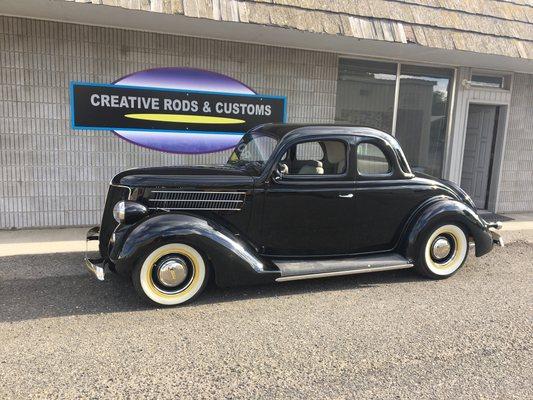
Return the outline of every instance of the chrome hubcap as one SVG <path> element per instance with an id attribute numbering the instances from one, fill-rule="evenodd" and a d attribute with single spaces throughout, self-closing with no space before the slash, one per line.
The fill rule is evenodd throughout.
<path id="1" fill-rule="evenodd" d="M 177 257 L 173 257 L 164 261 L 159 267 L 157 271 L 157 275 L 159 280 L 164 286 L 169 287 L 175 287 L 179 285 L 184 282 L 188 274 L 188 268 L 186 262 L 181 258 Z"/>
<path id="2" fill-rule="evenodd" d="M 445 237 L 441 236 L 439 236 L 434 241 L 431 249 L 432 255 L 436 260 L 442 260 L 446 258 L 450 253 L 451 249 L 451 245 L 449 239 Z"/>

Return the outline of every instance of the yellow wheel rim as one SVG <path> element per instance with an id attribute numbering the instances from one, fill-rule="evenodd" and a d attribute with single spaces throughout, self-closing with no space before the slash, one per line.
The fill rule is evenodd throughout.
<path id="1" fill-rule="evenodd" d="M 156 249 L 146 257 L 141 268 L 140 275 L 141 286 L 145 294 L 151 299 L 157 303 L 165 305 L 173 305 L 182 303 L 193 297 L 202 288 L 206 275 L 206 269 L 205 264 L 201 256 L 195 249 L 188 245 L 175 243 L 164 245 Z M 187 258 L 192 268 L 192 277 L 184 289 L 176 293 L 166 293 L 156 286 L 153 280 L 153 271 L 159 259 L 170 254 L 176 254 Z"/>

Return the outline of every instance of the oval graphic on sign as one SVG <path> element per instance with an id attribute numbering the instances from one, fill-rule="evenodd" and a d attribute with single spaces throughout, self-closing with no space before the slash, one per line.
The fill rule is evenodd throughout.
<path id="1" fill-rule="evenodd" d="M 71 83 L 72 125 L 74 129 L 111 130 L 122 138 L 135 144 L 160 151 L 194 154 L 214 152 L 234 147 L 246 131 L 252 127 L 261 123 L 285 121 L 285 97 L 260 95 L 246 85 L 225 75 L 209 71 L 191 68 L 170 67 L 151 69 L 130 74 L 110 84 L 99 84 L 75 82 Z"/>

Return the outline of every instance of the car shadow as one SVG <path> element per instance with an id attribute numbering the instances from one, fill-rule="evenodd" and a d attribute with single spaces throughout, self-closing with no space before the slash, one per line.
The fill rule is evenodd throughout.
<path id="1" fill-rule="evenodd" d="M 64 253 L 33 256 L 0 257 L 0 322 L 11 322 L 54 317 L 148 310 L 154 308 L 145 304 L 137 297 L 129 280 L 111 273 L 107 273 L 105 282 L 99 282 L 82 267 L 83 253 Z M 410 270 L 400 270 L 376 273 L 270 284 L 257 286 L 243 286 L 228 288 L 219 288 L 212 284 L 208 286 L 205 292 L 193 303 L 183 307 L 193 307 L 213 303 L 231 302 L 270 297 L 290 296 L 304 293 L 334 291 L 375 286 L 384 284 L 416 281 L 422 279 Z"/>

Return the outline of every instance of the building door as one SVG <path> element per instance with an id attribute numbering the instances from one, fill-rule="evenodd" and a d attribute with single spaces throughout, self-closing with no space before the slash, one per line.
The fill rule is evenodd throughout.
<path id="1" fill-rule="evenodd" d="M 498 110 L 497 106 L 487 105 L 476 105 L 472 104 L 469 108 L 465 143 L 461 181 L 461 186 L 472 198 L 478 208 L 485 209 L 487 205 L 490 178 L 493 160 L 496 124 L 498 114 Z"/>

